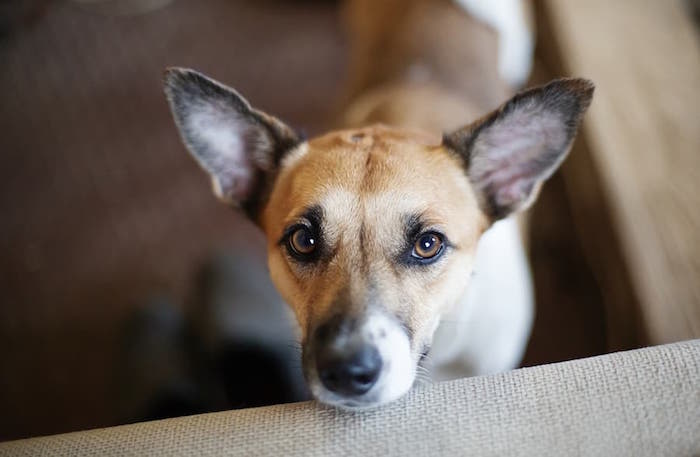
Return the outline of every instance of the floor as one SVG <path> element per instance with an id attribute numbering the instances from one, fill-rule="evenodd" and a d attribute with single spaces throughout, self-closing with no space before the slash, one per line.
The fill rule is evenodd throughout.
<path id="1" fill-rule="evenodd" d="M 239 216 L 222 208 L 210 197 L 208 181 L 184 152 L 163 99 L 160 80 L 163 68 L 170 65 L 192 66 L 231 84 L 261 108 L 274 113 L 311 136 L 322 129 L 343 81 L 345 52 L 335 2 L 307 1 L 303 2 L 210 0 L 205 3 L 180 0 L 144 15 L 108 16 L 84 9 L 71 2 L 38 1 L 3 18 L 0 45 L 0 269 L 0 440 L 117 424 L 115 386 L 121 332 L 126 319 L 153 294 L 166 294 L 178 303 L 185 303 L 194 271 L 209 254 L 222 249 L 254 256 L 261 252 L 262 240 L 254 228 Z M 525 366 L 597 354 L 605 351 L 603 314 L 595 286 L 574 237 L 563 182 L 556 177 L 545 189 L 533 213 L 532 256 L 539 310 Z"/>

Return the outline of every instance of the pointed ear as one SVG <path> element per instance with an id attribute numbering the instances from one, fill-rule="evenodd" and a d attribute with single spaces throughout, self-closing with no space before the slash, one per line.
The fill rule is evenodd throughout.
<path id="1" fill-rule="evenodd" d="M 299 144 L 300 139 L 294 131 L 279 120 L 255 109 L 233 89 L 217 82 L 195 71 L 181 68 L 170 68 L 165 71 L 164 82 L 167 99 L 184 144 L 203 169 L 210 174 L 214 193 L 224 202 L 244 209 L 254 220 L 267 197 L 272 180 L 283 154 Z"/>
<path id="2" fill-rule="evenodd" d="M 465 160 L 469 180 L 477 192 L 482 209 L 493 221 L 503 218 L 513 212 L 524 210 L 534 201 L 543 181 L 550 177 L 562 162 L 570 149 L 582 116 L 591 102 L 594 86 L 590 81 L 583 79 L 558 79 L 546 85 L 528 90 L 516 95 L 499 109 L 471 125 L 444 136 L 444 145 L 456 152 Z"/>

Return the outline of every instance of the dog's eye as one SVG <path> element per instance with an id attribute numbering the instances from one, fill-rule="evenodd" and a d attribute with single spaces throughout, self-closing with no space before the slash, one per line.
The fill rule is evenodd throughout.
<path id="1" fill-rule="evenodd" d="M 301 257 L 306 257 L 311 255 L 315 250 L 317 246 L 317 239 L 311 230 L 307 227 L 300 227 L 294 230 L 289 238 L 288 245 L 292 252 Z"/>
<path id="2" fill-rule="evenodd" d="M 413 250 L 411 255 L 416 258 L 421 259 L 432 259 L 442 252 L 444 244 L 441 236 L 432 232 L 428 232 L 419 236 L 414 245 Z"/>

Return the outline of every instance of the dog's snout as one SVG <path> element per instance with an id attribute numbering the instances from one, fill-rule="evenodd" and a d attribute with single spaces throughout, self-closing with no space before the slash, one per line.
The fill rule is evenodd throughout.
<path id="1" fill-rule="evenodd" d="M 314 335 L 316 368 L 320 381 L 327 390 L 343 396 L 358 396 L 366 393 L 373 387 L 379 378 L 382 367 L 382 358 L 377 348 L 363 336 L 364 325 L 359 320 L 340 315 L 336 315 L 324 324 L 317 328 Z"/>
<path id="2" fill-rule="evenodd" d="M 374 385 L 379 377 L 382 366 L 381 356 L 376 348 L 371 345 L 365 344 L 355 348 L 344 348 L 340 349 L 329 347 L 317 352 L 316 361 L 319 377 L 325 388 L 340 395 L 351 396 L 361 395 L 369 391 Z"/>
<path id="3" fill-rule="evenodd" d="M 415 378 L 415 366 L 412 357 L 410 341 L 403 325 L 394 317 L 380 311 L 372 311 L 359 316 L 338 314 L 324 321 L 313 329 L 303 347 L 304 371 L 311 391 L 316 398 L 325 403 L 347 407 L 363 407 L 392 400 L 406 392 L 411 386 Z"/>

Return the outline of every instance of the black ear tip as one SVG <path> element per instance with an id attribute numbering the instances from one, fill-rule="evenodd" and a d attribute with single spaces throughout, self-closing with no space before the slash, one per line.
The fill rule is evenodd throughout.
<path id="1" fill-rule="evenodd" d="M 250 110 L 251 108 L 249 104 L 236 90 L 210 78 L 201 72 L 192 69 L 181 67 L 167 67 L 163 73 L 163 82 L 165 93 L 169 100 L 194 99 L 206 99 L 208 100 L 223 99 L 232 104 L 240 111 Z"/>
<path id="2" fill-rule="evenodd" d="M 587 108 L 591 101 L 595 90 L 595 85 L 591 80 L 583 78 L 562 78 L 551 82 L 547 88 L 552 91 L 573 96 L 578 100 L 581 107 L 583 108 Z"/>
<path id="3" fill-rule="evenodd" d="M 590 80 L 585 78 L 560 78 L 552 81 L 545 86 L 551 89 L 557 89 L 572 92 L 585 93 L 589 92 L 592 93 L 595 87 L 594 83 Z"/>
<path id="4" fill-rule="evenodd" d="M 215 86 L 221 86 L 221 84 L 216 82 L 200 72 L 189 68 L 181 67 L 167 67 L 163 72 L 163 82 L 166 89 L 184 90 L 191 89 L 198 87 Z"/>
<path id="5" fill-rule="evenodd" d="M 577 97 L 584 101 L 588 104 L 592 98 L 595 90 L 595 84 L 591 80 L 583 78 L 573 78 L 569 80 L 569 87 L 571 91 L 575 93 Z"/>
<path id="6" fill-rule="evenodd" d="M 163 84 L 167 91 L 181 89 L 202 76 L 199 73 L 193 70 L 181 67 L 167 67 L 163 72 Z"/>

